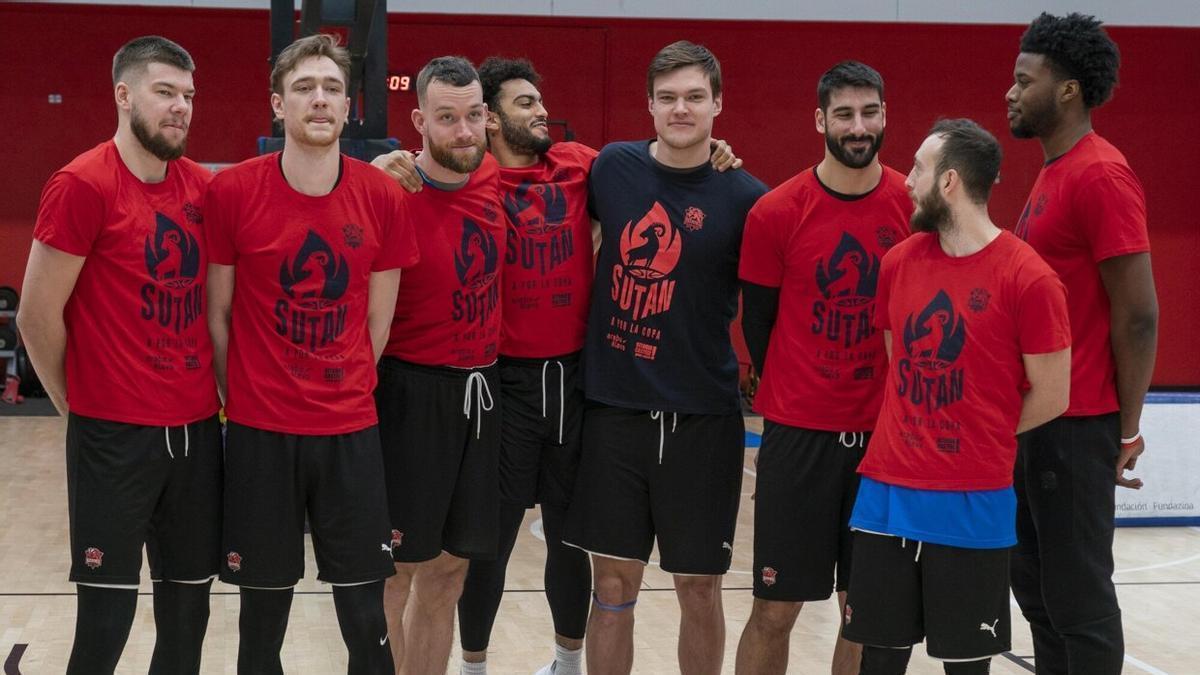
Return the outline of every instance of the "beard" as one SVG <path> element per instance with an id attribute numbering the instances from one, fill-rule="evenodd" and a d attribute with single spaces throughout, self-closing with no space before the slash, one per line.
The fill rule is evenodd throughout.
<path id="1" fill-rule="evenodd" d="M 429 150 L 434 160 L 440 165 L 456 173 L 467 174 L 472 172 L 478 168 L 482 162 L 485 154 L 485 148 L 482 140 L 477 140 L 473 146 L 475 151 L 470 156 L 464 157 L 454 152 L 449 145 L 438 145 L 431 140 Z"/>
<path id="2" fill-rule="evenodd" d="M 498 113 L 501 134 L 510 149 L 521 154 L 541 155 L 546 153 L 553 144 L 553 140 L 550 136 L 540 137 L 534 134 L 531 130 L 513 121 L 500 109 Z"/>
<path id="3" fill-rule="evenodd" d="M 912 228 L 914 232 L 936 232 L 948 229 L 952 222 L 952 217 L 948 203 L 936 190 L 931 188 L 929 192 L 919 197 L 910 221 Z M 934 186 L 938 182 L 935 176 Z"/>
<path id="4" fill-rule="evenodd" d="M 835 159 L 847 167 L 853 169 L 863 169 L 873 162 L 882 144 L 885 132 L 881 130 L 877 135 L 852 136 L 847 135 L 835 140 L 826 130 L 825 136 L 826 146 Z M 869 141 L 868 147 L 861 151 L 851 151 L 844 146 L 849 141 Z"/>
<path id="5" fill-rule="evenodd" d="M 174 145 L 160 132 L 152 134 L 149 123 L 140 114 L 135 106 L 131 115 L 131 129 L 135 137 L 144 148 L 158 159 L 164 161 L 174 160 L 183 156 L 186 150 L 186 134 L 178 144 Z"/>
<path id="6" fill-rule="evenodd" d="M 1053 99 L 1047 97 L 1040 101 L 1026 103 L 1023 107 L 1023 111 L 1016 121 L 1010 122 L 1010 130 L 1014 137 L 1021 139 L 1037 138 L 1047 136 L 1054 130 L 1057 114 Z"/>

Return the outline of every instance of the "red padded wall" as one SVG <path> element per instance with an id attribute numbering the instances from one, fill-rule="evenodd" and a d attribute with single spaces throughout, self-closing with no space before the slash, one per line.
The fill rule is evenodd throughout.
<path id="1" fill-rule="evenodd" d="M 752 172 L 773 186 L 821 157 L 822 144 L 813 127 L 816 79 L 838 59 L 857 58 L 878 67 L 887 81 L 888 124 L 883 160 L 904 172 L 925 131 L 938 116 L 970 116 L 1000 137 L 1006 157 L 992 203 L 993 219 L 1006 226 L 1013 224 L 1042 161 L 1037 143 L 1014 141 L 1005 130 L 1004 101 L 1021 26 L 585 19 L 392 14 L 389 18 L 390 70 L 412 75 L 432 56 L 455 52 L 477 61 L 490 54 L 530 57 L 544 76 L 543 92 L 552 118 L 568 120 L 578 140 L 597 146 L 609 141 L 653 134 L 645 99 L 645 67 L 653 53 L 667 42 L 686 38 L 709 45 L 721 60 L 725 76 L 725 110 L 716 123 L 716 135 L 729 140 Z M 198 94 L 189 155 L 200 161 L 235 162 L 253 153 L 255 138 L 268 131 L 268 19 L 265 11 L 72 5 L 0 4 L 0 22 L 6 35 L 29 38 L 0 40 L 0 110 L 8 111 L 6 162 L 0 163 L 0 285 L 19 285 L 41 186 L 55 168 L 113 133 L 115 121 L 108 73 L 113 51 L 127 39 L 145 33 L 163 34 L 182 43 L 196 57 Z M 1121 47 L 1124 61 L 1115 100 L 1094 113 L 1095 127 L 1125 152 L 1147 191 L 1156 278 L 1162 310 L 1156 385 L 1200 385 L 1200 353 L 1189 346 L 1200 332 L 1200 306 L 1187 270 L 1200 256 L 1200 239 L 1189 212 L 1191 168 L 1200 165 L 1200 144 L 1193 138 L 1200 121 L 1200 90 L 1189 84 L 1200 79 L 1200 62 L 1194 57 L 1200 29 L 1115 27 L 1109 30 Z M 397 91 L 390 100 L 389 130 L 407 146 L 420 143 L 408 119 L 416 95 Z M 51 93 L 63 94 L 62 105 L 47 104 Z"/>

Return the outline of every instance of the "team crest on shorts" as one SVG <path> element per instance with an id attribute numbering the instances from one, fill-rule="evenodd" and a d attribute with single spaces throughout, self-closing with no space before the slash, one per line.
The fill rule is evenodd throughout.
<path id="1" fill-rule="evenodd" d="M 239 553 L 232 551 L 227 554 L 227 559 L 226 564 L 230 571 L 237 572 L 241 570 L 242 557 Z"/>
<path id="2" fill-rule="evenodd" d="M 766 586 L 772 586 L 776 583 L 777 571 L 771 567 L 763 567 L 761 574 L 762 583 Z"/>
<path id="3" fill-rule="evenodd" d="M 400 547 L 402 543 L 403 533 L 396 529 L 391 530 L 391 548 L 394 549 Z"/>
<path id="4" fill-rule="evenodd" d="M 84 552 L 84 560 L 87 567 L 94 570 L 101 567 L 104 554 L 103 551 L 95 547 L 88 547 Z"/>

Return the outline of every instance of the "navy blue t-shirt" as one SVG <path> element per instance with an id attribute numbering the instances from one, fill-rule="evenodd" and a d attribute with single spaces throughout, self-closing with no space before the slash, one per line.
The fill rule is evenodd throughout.
<path id="1" fill-rule="evenodd" d="M 591 400 L 626 408 L 697 414 L 727 414 L 739 411 L 738 364 L 731 342 L 730 326 L 737 309 L 739 251 L 746 214 L 768 187 L 745 171 L 716 172 L 709 164 L 679 171 L 660 164 L 649 154 L 650 140 L 609 144 L 599 153 L 590 175 L 590 210 L 601 223 L 602 239 L 592 296 L 584 358 L 586 395 Z"/>

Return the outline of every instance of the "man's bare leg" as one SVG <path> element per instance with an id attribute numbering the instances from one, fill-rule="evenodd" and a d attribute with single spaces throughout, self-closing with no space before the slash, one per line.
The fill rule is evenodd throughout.
<path id="1" fill-rule="evenodd" d="M 406 628 L 405 658 L 400 670 L 403 675 L 425 675 L 445 672 L 448 664 L 453 634 L 454 616 L 468 567 L 468 560 L 443 552 L 437 558 L 418 564 L 412 579 L 411 596 L 404 617 Z"/>
<path id="2" fill-rule="evenodd" d="M 839 631 L 832 660 L 831 675 L 855 675 L 859 674 L 862 651 L 862 645 L 843 639 Z M 840 612 L 839 626 L 844 625 L 846 598 L 847 593 L 843 590 L 837 593 Z"/>
<path id="3" fill-rule="evenodd" d="M 639 561 L 621 560 L 594 555 L 592 559 L 595 596 L 598 601 L 593 603 L 588 622 L 586 634 L 586 648 L 587 668 L 589 675 L 626 675 L 632 671 L 633 651 L 634 603 L 637 599 L 644 571 L 644 564 Z"/>
<path id="4" fill-rule="evenodd" d="M 384 593 L 384 606 L 387 623 L 388 638 L 397 674 L 399 674 L 405 651 L 405 640 L 403 624 L 403 617 L 410 591 L 412 578 L 416 565 L 411 563 L 395 563 L 396 575 L 385 580 Z"/>
<path id="5" fill-rule="evenodd" d="M 719 675 L 722 666 L 725 636 L 725 626 L 721 593 L 721 575 L 674 575 L 674 583 L 681 610 L 681 618 L 678 647 L 678 661 L 682 675 Z"/>
<path id="6" fill-rule="evenodd" d="M 777 601 L 754 598 L 751 614 L 740 638 L 737 652 L 736 673 L 740 675 L 785 675 L 789 656 L 790 636 L 796 620 L 803 606 L 802 602 Z"/>

